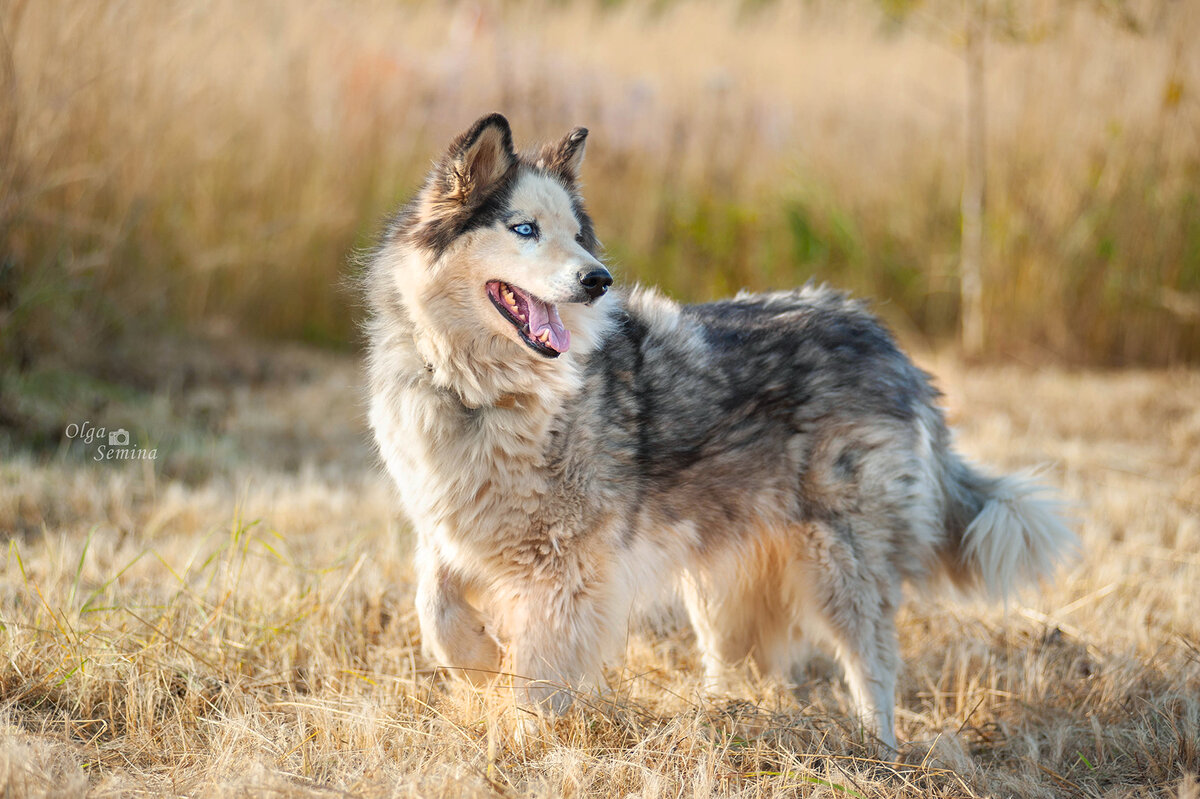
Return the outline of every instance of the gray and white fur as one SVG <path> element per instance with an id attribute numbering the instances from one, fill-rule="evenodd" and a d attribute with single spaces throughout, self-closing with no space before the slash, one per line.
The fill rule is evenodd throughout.
<path id="1" fill-rule="evenodd" d="M 1076 541 L 1040 487 L 1021 478 L 985 476 L 956 455 L 928 375 L 913 365 L 863 304 L 822 286 L 682 307 L 650 289 L 612 290 L 577 180 L 587 131 L 580 129 L 530 155 L 517 154 L 506 119 L 491 114 L 454 140 L 415 198 L 393 218 L 370 257 L 367 286 L 371 425 L 417 537 L 417 604 L 425 652 L 436 663 L 483 681 L 503 670 L 514 674 L 521 702 L 559 712 L 570 703 L 570 691 L 596 684 L 603 662 L 620 654 L 633 606 L 672 588 L 681 591 L 701 649 L 709 686 L 719 688 L 731 669 L 752 661 L 761 672 L 787 674 L 811 642 L 829 648 L 839 662 L 862 722 L 894 748 L 894 696 L 900 662 L 894 621 L 904 581 L 927 586 L 944 580 L 998 597 L 1051 573 Z"/>

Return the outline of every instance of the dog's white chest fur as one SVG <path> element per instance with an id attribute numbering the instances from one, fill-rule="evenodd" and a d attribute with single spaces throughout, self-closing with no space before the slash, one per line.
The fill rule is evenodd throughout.
<path id="1" fill-rule="evenodd" d="M 449 394 L 419 383 L 391 393 L 390 402 L 376 403 L 371 416 L 388 468 L 396 481 L 409 517 L 430 522 L 438 529 L 438 536 L 466 549 L 486 549 L 506 532 L 528 527 L 548 486 L 544 452 L 553 416 L 536 396 L 506 399 L 497 406 L 466 408 Z"/>

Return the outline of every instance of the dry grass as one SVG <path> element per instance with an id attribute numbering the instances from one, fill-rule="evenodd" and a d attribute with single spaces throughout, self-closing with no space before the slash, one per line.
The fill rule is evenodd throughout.
<path id="1" fill-rule="evenodd" d="M 509 114 L 522 142 L 559 135 L 577 123 L 592 128 L 586 191 L 620 277 L 663 285 L 683 298 L 703 299 L 741 288 L 789 287 L 813 275 L 889 300 L 884 311 L 894 325 L 942 339 L 955 330 L 963 90 L 961 2 L 675 2 L 660 4 L 569 2 L 422 4 L 379 0 L 192 4 L 143 0 L 118 3 L 0 0 L 0 324 L 0 357 L 23 363 L 89 358 L 149 327 L 240 329 L 272 336 L 340 343 L 352 335 L 354 315 L 337 287 L 347 252 L 374 232 L 377 219 L 408 193 L 451 136 L 491 109 Z M 1030 2 L 998 3 L 988 76 L 990 121 L 988 327 L 990 351 L 1104 363 L 1167 363 L 1200 359 L 1200 75 L 1200 7 L 1190 2 Z M 900 24 L 879 11 L 880 6 L 918 9 Z M 1132 32 L 1112 8 L 1127 9 L 1142 31 Z"/>
<path id="2" fill-rule="evenodd" d="M 1200 773 L 1200 379 L 1196 372 L 1068 373 L 1012 367 L 968 371 L 948 357 L 924 359 L 940 377 L 966 452 L 1006 470 L 1048 462 L 1050 478 L 1076 503 L 1086 556 L 1054 585 L 999 608 L 939 599 L 910 601 L 900 623 L 906 667 L 899 694 L 903 763 L 881 763 L 847 724 L 848 698 L 838 678 L 822 667 L 794 692 L 748 682 L 739 701 L 700 697 L 690 635 L 668 621 L 632 633 L 626 660 L 609 673 L 611 692 L 527 739 L 513 737 L 516 712 L 499 691 L 480 695 L 434 672 L 419 653 L 406 532 L 394 519 L 389 489 L 374 466 L 361 419 L 359 374 L 353 362 L 292 352 L 271 361 L 292 364 L 265 381 L 199 385 L 181 393 L 132 395 L 104 406 L 64 407 L 65 422 L 87 413 L 96 424 L 128 424 L 139 441 L 158 446 L 156 467 L 94 463 L 79 442 L 41 456 L 10 447 L 0 453 L 0 569 L 0 796 L 204 795 L 365 796 L 1108 796 L 1196 796 L 1182 781 Z"/>

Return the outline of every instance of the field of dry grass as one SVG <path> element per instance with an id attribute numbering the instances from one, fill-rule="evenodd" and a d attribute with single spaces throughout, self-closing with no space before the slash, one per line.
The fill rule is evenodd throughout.
<path id="1" fill-rule="evenodd" d="M 990 3 L 987 350 L 996 365 L 967 367 L 949 353 L 920 360 L 938 376 L 962 449 L 1004 471 L 1047 463 L 1046 478 L 1075 503 L 1084 558 L 1042 591 L 1029 591 L 1004 609 L 945 597 L 914 598 L 903 614 L 896 762 L 883 761 L 848 722 L 848 694 L 828 661 L 793 688 L 747 680 L 737 697 L 703 696 L 690 634 L 671 608 L 637 623 L 606 691 L 524 738 L 504 690 L 473 691 L 434 670 L 419 653 L 408 531 L 376 466 L 363 422 L 360 367 L 350 355 L 247 342 L 249 336 L 348 347 L 361 312 L 343 289 L 348 255 L 415 184 L 449 138 L 484 112 L 502 110 L 524 143 L 559 135 L 574 124 L 590 128 L 585 194 L 618 280 L 654 283 L 685 300 L 796 284 L 813 275 L 868 296 L 913 346 L 942 354 L 957 322 L 958 194 L 962 178 L 963 6 L 961 2 L 0 0 L 0 796 L 1200 797 L 1200 376 L 1195 367 L 1124 372 L 1070 371 L 1047 363 L 1176 365 L 1200 362 L 1200 3 L 1128 0 Z M 146 461 L 95 461 L 103 436 L 90 443 L 66 437 L 71 425 L 127 429 Z"/>
<path id="2" fill-rule="evenodd" d="M 702 697 L 690 635 L 667 616 L 632 631 L 626 659 L 608 672 L 610 691 L 527 739 L 514 737 L 516 713 L 500 691 L 477 693 L 435 672 L 419 653 L 407 530 L 399 520 L 364 433 L 359 367 L 349 358 L 283 350 L 250 356 L 215 382 L 199 366 L 188 389 L 99 398 L 82 389 L 64 393 L 62 420 L 129 428 L 136 444 L 157 450 L 154 463 L 94 462 L 95 445 L 63 441 L 56 451 L 3 444 L 0 477 L 0 796 L 118 796 L 831 796 L 1195 797 L 1200 756 L 1200 374 L 1194 371 L 1092 373 L 1010 367 L 966 368 L 946 355 L 919 359 L 938 375 L 964 452 L 1004 470 L 1049 463 L 1046 477 L 1074 501 L 1086 554 L 1053 585 L 999 608 L 935 597 L 910 600 L 900 622 L 906 667 L 899 690 L 900 761 L 882 763 L 847 723 L 847 691 L 825 663 L 794 691 L 749 681 L 733 700 Z"/>

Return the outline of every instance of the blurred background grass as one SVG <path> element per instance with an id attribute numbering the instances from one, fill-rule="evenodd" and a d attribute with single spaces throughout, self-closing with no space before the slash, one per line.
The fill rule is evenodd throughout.
<path id="1" fill-rule="evenodd" d="M 953 341 L 958 322 L 959 193 L 963 177 L 964 11 L 961 2 L 622 2 L 412 3 L 393 0 L 75 2 L 0 0 L 0 366 L 9 380 L 54 367 L 111 376 L 146 361 L 139 355 L 160 340 L 221 342 L 250 337 L 353 346 L 361 310 L 344 287 L 348 253 L 370 241 L 383 215 L 409 194 L 450 137 L 492 109 L 508 114 L 520 143 L 549 139 L 580 123 L 593 131 L 584 176 L 589 203 L 619 280 L 659 284 L 682 300 L 705 300 L 737 290 L 788 287 L 813 277 L 865 294 L 909 343 L 934 346 Z M 987 351 L 992 357 L 1107 365 L 1156 365 L 1200 361 L 1200 75 L 1200 3 L 1024 2 L 992 3 L 986 75 L 989 128 L 985 292 Z"/>

